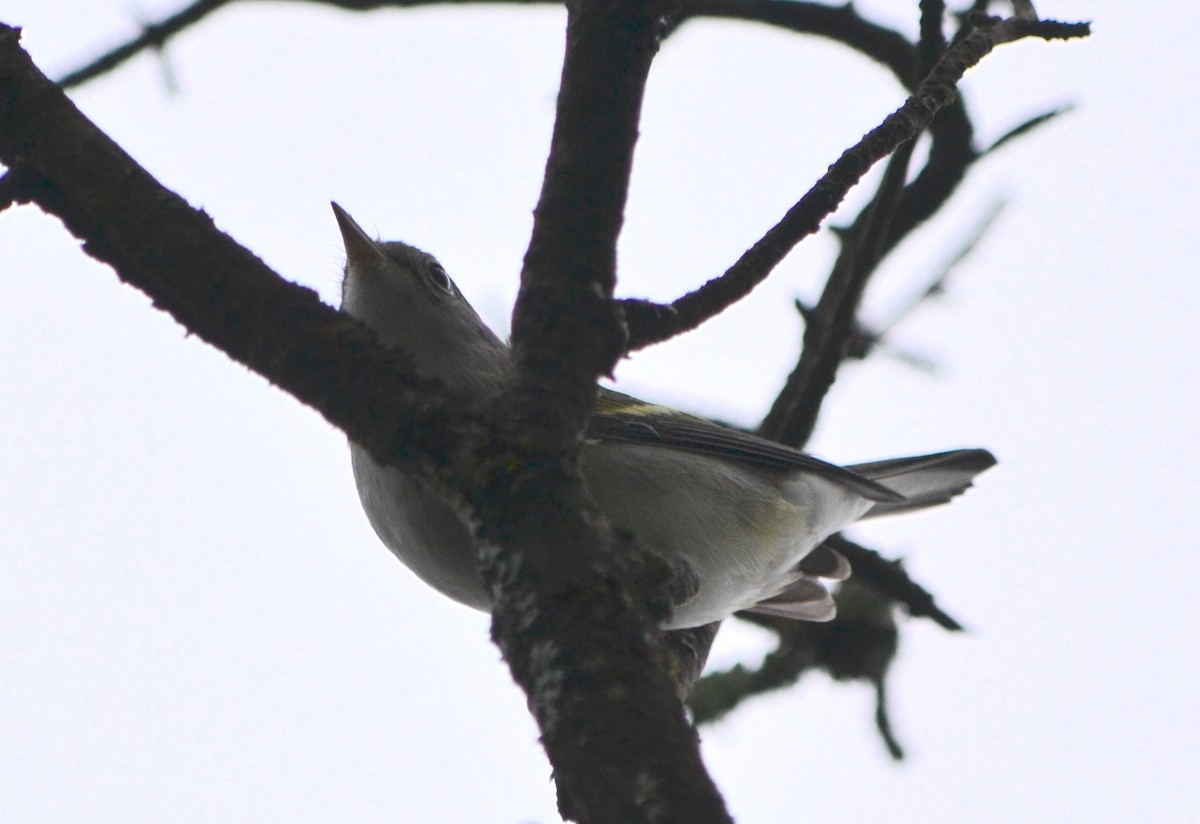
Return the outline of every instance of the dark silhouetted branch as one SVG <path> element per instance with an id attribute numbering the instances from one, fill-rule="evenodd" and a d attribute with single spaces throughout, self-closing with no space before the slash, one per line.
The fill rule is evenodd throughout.
<path id="1" fill-rule="evenodd" d="M 947 44 L 943 29 L 945 22 L 946 7 L 944 0 L 920 0 L 919 35 L 917 49 L 917 70 L 916 79 L 921 79 L 930 72 L 947 48 Z"/>
<path id="2" fill-rule="evenodd" d="M 0 213 L 18 201 L 19 188 L 16 182 L 15 177 L 12 173 L 6 171 L 0 178 Z"/>
<path id="3" fill-rule="evenodd" d="M 937 112 L 955 99 L 958 80 L 996 46 L 1029 36 L 1051 39 L 1086 36 L 1088 25 L 1009 19 L 986 21 L 948 50 L 906 103 L 839 158 L 805 196 L 790 209 L 783 219 L 721 276 L 667 305 L 637 300 L 623 300 L 630 327 L 630 352 L 695 328 L 750 293 L 800 240 L 815 232 L 869 168 L 928 126 Z"/>
<path id="4" fill-rule="evenodd" d="M 759 22 L 799 33 L 816 34 L 842 42 L 884 64 L 899 76 L 911 72 L 911 46 L 902 36 L 891 30 L 864 20 L 850 5 L 834 6 L 788 0 L 680 0 L 673 12 L 664 21 L 676 26 L 689 20 L 705 17 Z M 145 50 L 163 50 L 170 39 L 234 0 L 198 0 L 160 22 L 142 25 L 142 33 L 62 77 L 58 82 L 66 88 L 74 87 L 107 73 Z M 554 0 L 293 0 L 297 2 L 316 3 L 350 11 L 364 12 L 390 8 L 397 9 L 436 5 L 561 5 Z"/>
<path id="5" fill-rule="evenodd" d="M 678 19 L 680 24 L 693 19 L 728 19 L 760 23 L 796 33 L 817 35 L 842 43 L 889 68 L 907 88 L 914 82 L 913 46 L 904 36 L 893 30 L 869 21 L 859 15 L 852 4 L 830 5 L 790 0 L 682 0 Z"/>
<path id="6" fill-rule="evenodd" d="M 143 24 L 141 34 L 59 79 L 58 83 L 64 88 L 73 88 L 113 70 L 135 56 L 146 50 L 162 51 L 170 38 L 230 3 L 234 0 L 199 0 L 158 23 Z"/>
<path id="7" fill-rule="evenodd" d="M 707 673 L 695 687 L 689 701 L 697 725 L 718 720 L 747 698 L 791 686 L 810 670 L 817 669 L 838 680 L 861 680 L 873 685 L 877 695 L 876 722 L 891 756 L 898 759 L 903 757 L 903 752 L 892 730 L 886 703 L 886 677 L 900 643 L 891 600 L 853 577 L 843 583 L 836 594 L 839 614 L 834 621 L 823 623 L 798 622 L 766 615 L 746 614 L 740 616 L 778 634 L 778 645 L 755 670 L 739 664 L 727 671 Z"/>
<path id="8" fill-rule="evenodd" d="M 867 283 L 882 255 L 897 205 L 900 201 L 914 143 L 910 140 L 899 148 L 890 160 L 878 192 L 865 213 L 862 227 L 853 244 L 846 244 L 827 282 L 819 303 L 806 320 L 803 351 L 800 360 L 760 427 L 760 435 L 800 448 L 806 443 L 814 427 L 825 396 L 834 381 L 838 367 L 844 358 L 848 343 L 860 330 L 856 320 L 858 306 Z"/>
<path id="9" fill-rule="evenodd" d="M 934 596 L 910 578 L 900 562 L 889 560 L 839 534 L 828 538 L 826 542 L 850 561 L 855 577 L 903 606 L 909 614 L 915 617 L 927 617 L 945 629 L 952 631 L 963 631 L 963 626 L 937 605 Z"/>
<path id="10" fill-rule="evenodd" d="M 141 290 L 190 331 L 316 409 L 385 464 L 407 457 L 427 460 L 462 453 L 455 445 L 464 431 L 483 432 L 477 419 L 472 423 L 470 399 L 454 397 L 441 385 L 417 379 L 402 356 L 384 350 L 364 328 L 321 302 L 313 291 L 285 282 L 248 251 L 217 230 L 208 216 L 165 188 L 80 113 L 57 86 L 39 72 L 19 45 L 16 30 L 0 25 L 0 95 L 7 103 L 0 111 L 0 158 L 9 168 L 8 178 L 19 180 L 17 197 L 59 217 L 92 257 L 111 266 L 123 280 Z M 421 421 L 400 431 L 387 431 L 378 421 Z"/>
<path id="11" fill-rule="evenodd" d="M 626 544 L 617 547 L 588 502 L 578 471 L 578 454 L 600 376 L 610 371 L 624 350 L 624 329 L 614 301 L 616 245 L 623 217 L 645 82 L 671 7 L 643 0 L 582 0 L 568 5 L 567 45 L 551 147 L 513 318 L 514 385 L 494 407 L 495 428 L 479 452 L 484 471 L 475 504 L 498 515 L 483 526 L 482 575 L 495 597 L 492 632 L 515 679 L 525 690 L 555 774 L 563 816 L 588 822 L 647 821 L 728 822 L 720 794 L 702 766 L 698 744 L 663 664 L 668 660 L 655 636 L 650 605 L 661 600 L 661 583 L 636 566 L 653 560 Z"/>
<path id="12" fill-rule="evenodd" d="M 562 808 L 581 821 L 728 821 L 722 802 L 700 763 L 696 740 L 661 663 L 679 659 L 689 671 L 703 655 L 666 656 L 647 625 L 663 579 L 652 558 L 627 547 L 602 551 L 570 463 L 541 460 L 548 450 L 570 460 L 565 448 L 523 435 L 520 427 L 538 424 L 522 418 L 506 428 L 507 419 L 414 374 L 403 356 L 382 348 L 362 326 L 321 303 L 313 291 L 285 283 L 252 254 L 215 229 L 210 218 L 164 188 L 80 114 L 58 87 L 38 72 L 18 43 L 17 31 L 3 26 L 0 39 L 0 161 L 37 185 L 20 187 L 17 195 L 60 217 L 90 255 L 112 266 L 122 279 L 142 290 L 186 328 L 315 408 L 386 464 L 411 461 L 471 500 L 492 552 L 491 580 L 501 588 L 495 633 L 519 681 L 526 687 L 559 783 Z M 607 107 L 632 139 L 645 71 L 657 42 L 658 11 L 642 3 L 590 4 L 575 21 L 573 47 L 586 46 L 568 57 L 563 98 L 579 109 Z M 504 467 L 512 488 L 492 497 L 469 493 L 488 486 L 489 459 Z M 567 180 L 585 186 L 563 157 L 551 157 L 549 189 Z M 642 61 L 622 88 L 614 88 L 611 59 Z M 510 574 L 522 576 L 522 592 L 542 600 L 510 610 Z M 604 209 L 621 210 L 625 182 L 608 183 L 617 190 Z M 533 630 L 514 621 L 532 608 L 542 615 Z M 585 211 L 574 216 L 598 219 L 611 230 L 599 242 L 610 243 L 613 221 Z M 584 350 L 582 360 L 591 371 L 601 367 L 594 351 Z M 558 247 L 553 224 L 541 241 L 547 250 Z M 584 124 L 564 124 L 557 134 L 582 135 Z M 533 346 L 539 332 L 524 331 L 522 346 Z M 502 455 L 496 444 L 515 441 L 514 452 Z M 561 414 L 568 416 L 581 408 L 577 398 Z M 570 424 L 545 429 L 560 438 Z M 579 277 L 592 283 L 596 272 L 584 271 Z M 534 554 L 554 550 L 548 563 Z M 656 778 L 651 787 L 643 779 L 649 769 Z M 520 560 L 510 560 L 516 543 Z"/>
<path id="13" fill-rule="evenodd" d="M 1074 106 L 1069 104 L 1047 112 L 1037 115 L 1014 127 L 1000 137 L 980 153 L 981 157 L 992 153 L 1012 140 L 1026 135 L 1036 129 L 1057 118 L 1074 110 Z"/>

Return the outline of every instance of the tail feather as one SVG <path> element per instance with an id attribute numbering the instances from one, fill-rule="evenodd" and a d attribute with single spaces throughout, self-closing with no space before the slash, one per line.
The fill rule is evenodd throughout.
<path id="1" fill-rule="evenodd" d="M 884 501 L 876 503 L 862 518 L 867 518 L 916 510 L 946 503 L 970 487 L 975 476 L 996 464 L 994 456 L 985 449 L 964 449 L 928 455 L 871 462 L 845 467 L 851 471 L 894 490 L 904 496 L 904 500 L 897 502 Z"/>
<path id="2" fill-rule="evenodd" d="M 831 594 L 822 583 L 806 575 L 802 575 L 779 594 L 749 607 L 747 611 L 796 620 L 823 622 L 832 620 L 836 615 L 836 605 Z"/>

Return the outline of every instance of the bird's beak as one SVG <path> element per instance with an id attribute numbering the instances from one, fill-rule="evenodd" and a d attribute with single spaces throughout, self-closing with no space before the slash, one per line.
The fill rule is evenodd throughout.
<path id="1" fill-rule="evenodd" d="M 351 267 L 357 267 L 363 264 L 382 258 L 383 254 L 377 242 L 370 238 L 348 213 L 335 202 L 330 202 L 342 236 L 347 256 L 347 264 Z"/>

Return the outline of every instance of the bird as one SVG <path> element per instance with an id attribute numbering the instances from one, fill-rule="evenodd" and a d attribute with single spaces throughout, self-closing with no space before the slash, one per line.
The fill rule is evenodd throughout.
<path id="1" fill-rule="evenodd" d="M 840 467 L 776 442 L 600 386 L 580 454 L 580 471 L 591 500 L 613 525 L 632 534 L 642 548 L 656 553 L 690 580 L 660 628 L 669 630 L 703 626 L 744 610 L 808 621 L 827 621 L 836 616 L 836 604 L 825 582 L 843 580 L 852 572 L 846 559 L 824 543 L 828 537 L 861 519 L 922 509 L 947 502 L 971 486 L 975 476 L 997 463 L 991 452 L 977 447 Z M 435 257 L 407 243 L 372 239 L 338 203 L 331 203 L 346 251 L 340 310 L 371 329 L 384 347 L 405 352 L 418 373 L 480 401 L 497 396 L 512 372 L 510 348 L 482 320 Z M 379 539 L 423 581 L 451 599 L 485 612 L 493 602 L 479 575 L 474 538 L 456 503 L 418 474 L 401 466 L 381 466 L 362 447 L 350 442 L 351 465 L 363 510 Z"/>

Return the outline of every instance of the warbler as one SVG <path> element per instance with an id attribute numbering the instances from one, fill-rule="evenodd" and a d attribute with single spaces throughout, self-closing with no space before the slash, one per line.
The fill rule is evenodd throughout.
<path id="1" fill-rule="evenodd" d="M 997 462 L 986 449 L 968 449 L 840 467 L 774 442 L 601 387 L 580 457 L 581 474 L 593 502 L 612 524 L 633 534 L 641 547 L 659 554 L 694 583 L 663 624 L 664 630 L 700 626 L 746 610 L 817 621 L 833 619 L 837 608 L 823 580 L 842 580 L 851 572 L 844 558 L 821 542 L 859 519 L 923 508 L 947 502 L 970 486 L 975 476 Z M 480 318 L 435 257 L 403 242 L 374 240 L 335 202 L 333 207 L 346 251 L 341 310 L 371 328 L 384 346 L 404 351 L 418 371 L 480 401 L 497 395 L 511 372 L 510 349 Z M 363 510 L 381 541 L 421 579 L 450 598 L 488 612 L 492 601 L 481 582 L 471 530 L 443 495 L 403 468 L 378 465 L 363 448 L 350 444 L 353 471 Z"/>

